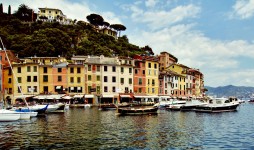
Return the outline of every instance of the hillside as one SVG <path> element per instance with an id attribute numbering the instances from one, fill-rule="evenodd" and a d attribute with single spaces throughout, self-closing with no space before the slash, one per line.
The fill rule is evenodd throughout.
<path id="1" fill-rule="evenodd" d="M 207 88 L 208 90 L 206 93 L 207 95 L 212 96 L 222 97 L 224 96 L 226 97 L 231 96 L 235 96 L 241 98 L 246 98 L 253 97 L 254 95 L 254 87 L 237 86 L 229 85 L 228 86 L 224 86 L 214 87 L 205 86 L 206 90 Z"/>
<path id="2" fill-rule="evenodd" d="M 53 22 L 51 23 L 39 21 L 35 22 L 28 22 L 17 17 L 17 15 L 13 14 L 0 13 L 0 36 L 2 39 L 5 46 L 8 50 L 12 50 L 20 57 L 41 56 L 56 57 L 60 55 L 69 59 L 73 55 L 93 55 L 116 56 L 114 55 L 123 56 L 132 56 L 136 54 L 146 54 L 146 50 L 143 48 L 136 45 L 130 43 L 126 35 L 121 36 L 116 39 L 114 37 L 98 32 L 98 28 L 94 28 L 91 24 L 83 21 L 78 21 L 72 24 L 68 25 L 63 25 L 58 22 Z"/>

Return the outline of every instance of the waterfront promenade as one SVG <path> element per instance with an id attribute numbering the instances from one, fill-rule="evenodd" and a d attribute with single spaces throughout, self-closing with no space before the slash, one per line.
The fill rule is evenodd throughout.
<path id="1" fill-rule="evenodd" d="M 254 136 L 254 123 L 253 119 L 254 109 L 254 104 L 244 103 L 239 106 L 238 111 L 234 112 L 216 113 L 203 113 L 159 110 L 158 115 L 128 116 L 119 116 L 115 115 L 115 110 L 107 111 L 99 111 L 96 107 L 91 109 L 75 108 L 71 108 L 68 112 L 62 113 L 49 114 L 45 116 L 33 118 L 30 120 L 23 120 L 15 122 L 0 122 L 0 149 L 175 149 L 253 149 L 254 145 L 252 140 Z"/>

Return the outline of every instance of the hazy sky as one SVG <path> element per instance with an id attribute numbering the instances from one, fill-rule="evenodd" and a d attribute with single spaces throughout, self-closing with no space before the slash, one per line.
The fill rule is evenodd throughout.
<path id="1" fill-rule="evenodd" d="M 254 86 L 254 0 L 2 0 L 4 7 L 4 11 L 8 12 L 8 5 L 12 5 L 12 12 L 16 11 L 20 4 L 24 4 L 33 9 L 37 12 L 39 8 L 47 7 L 61 9 L 68 18 L 86 21 L 86 16 L 92 13 L 100 14 L 105 20 L 111 24 L 119 23 L 125 25 L 127 29 L 120 34 L 127 35 L 130 42 L 141 47 L 149 45 L 157 55 L 162 51 L 166 51 L 177 57 L 180 63 L 192 68 L 199 69 L 204 75 L 205 81 L 205 85 L 210 86 L 222 86 L 231 84 L 240 86 Z"/>

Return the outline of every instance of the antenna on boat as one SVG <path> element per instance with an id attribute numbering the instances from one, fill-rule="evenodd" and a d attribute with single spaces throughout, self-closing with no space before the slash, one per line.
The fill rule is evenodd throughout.
<path id="1" fill-rule="evenodd" d="M 17 83 L 19 91 L 21 92 L 22 98 L 24 97 L 21 87 L 14 72 L 10 61 L 5 47 L 4 46 L 1 36 L 0 38 L 3 50 L 5 53 L 7 60 L 12 71 L 12 73 Z M 26 100 L 24 99 L 26 105 L 28 108 L 28 104 Z"/>

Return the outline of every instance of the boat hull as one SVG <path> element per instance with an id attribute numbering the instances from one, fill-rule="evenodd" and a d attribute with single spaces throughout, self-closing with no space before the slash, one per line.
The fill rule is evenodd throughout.
<path id="1" fill-rule="evenodd" d="M 238 104 L 232 104 L 232 105 L 216 106 L 208 106 L 210 105 L 202 106 L 196 106 L 195 111 L 198 112 L 225 112 L 236 111 L 238 106 L 240 105 Z"/>
<path id="2" fill-rule="evenodd" d="M 134 108 L 136 107 L 122 107 L 124 108 L 119 108 L 117 109 L 117 113 L 119 113 L 121 115 L 137 115 L 152 114 L 157 114 L 158 108 L 159 107 L 144 108 L 140 107 Z"/>

